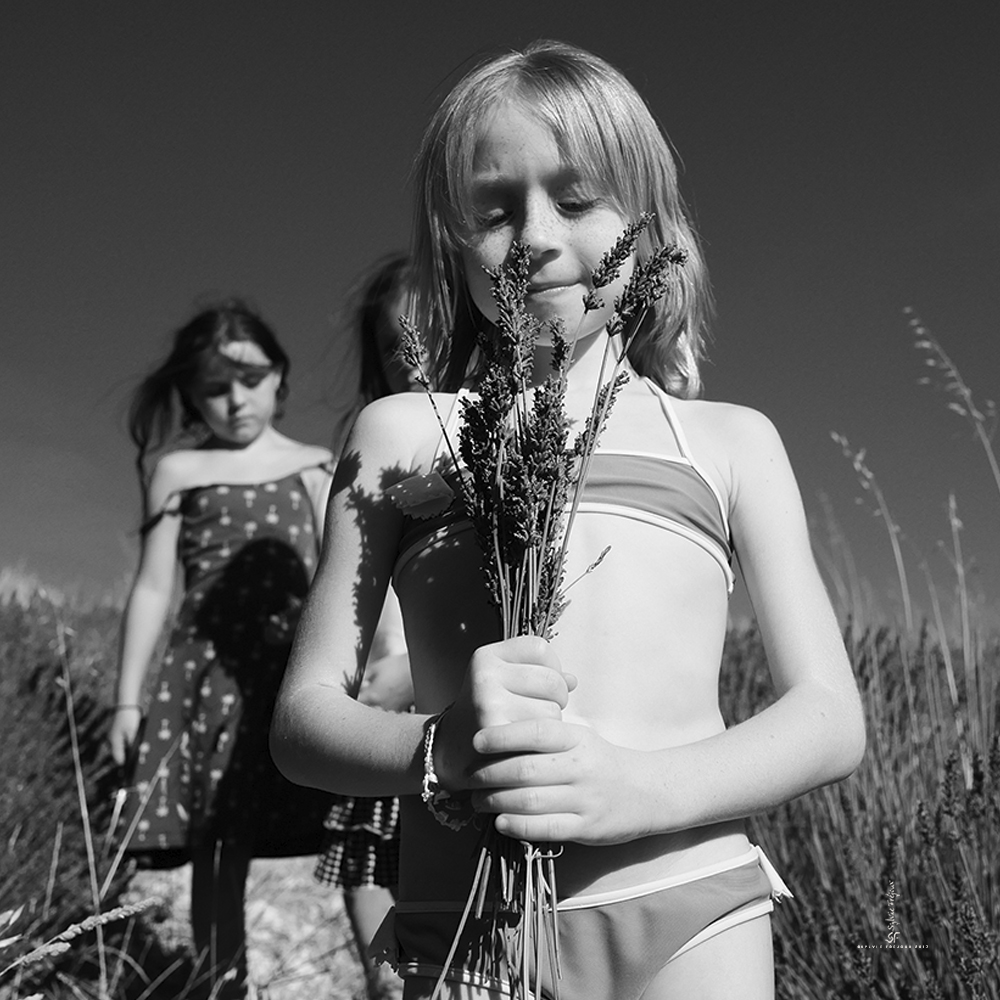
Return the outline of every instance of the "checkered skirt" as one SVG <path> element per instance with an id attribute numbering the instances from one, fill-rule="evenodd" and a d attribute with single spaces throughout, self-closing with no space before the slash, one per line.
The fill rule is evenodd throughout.
<path id="1" fill-rule="evenodd" d="M 324 822 L 323 842 L 314 873 L 320 882 L 342 888 L 354 888 L 368 886 L 396 886 L 398 882 L 399 852 L 399 804 L 396 798 L 337 797 Z"/>

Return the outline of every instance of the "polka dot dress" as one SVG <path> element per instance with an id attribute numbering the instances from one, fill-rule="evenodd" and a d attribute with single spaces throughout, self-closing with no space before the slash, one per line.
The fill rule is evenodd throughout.
<path id="1" fill-rule="evenodd" d="M 183 491 L 164 516 L 181 516 L 178 553 L 184 572 L 185 594 L 153 692 L 153 697 L 139 740 L 124 829 L 133 831 L 127 847 L 153 866 L 182 864 L 189 848 L 221 841 L 248 845 L 258 858 L 317 853 L 324 833 L 323 823 L 335 797 L 291 783 L 276 770 L 267 747 L 270 721 L 302 603 L 315 568 L 317 541 L 312 505 L 300 473 L 257 485 L 212 485 Z"/>

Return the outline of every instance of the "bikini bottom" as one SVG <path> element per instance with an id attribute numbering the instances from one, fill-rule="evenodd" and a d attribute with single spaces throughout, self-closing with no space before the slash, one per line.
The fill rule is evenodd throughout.
<path id="1" fill-rule="evenodd" d="M 561 973 L 558 984 L 560 1000 L 594 1000 L 600 998 L 639 1000 L 655 976 L 671 961 L 717 933 L 773 911 L 773 899 L 792 895 L 759 847 L 753 847 L 743 855 L 660 880 L 619 890 L 566 898 L 556 905 Z M 389 961 L 402 977 L 439 978 L 452 945 L 465 903 L 398 901 L 373 939 L 371 953 L 376 962 Z M 498 998 L 511 995 L 508 981 L 478 971 L 472 949 L 478 937 L 470 917 L 444 980 L 481 989 Z M 555 993 L 549 968 L 540 975 L 540 1000 L 551 1000 Z M 530 982 L 536 982 L 532 968 Z"/>

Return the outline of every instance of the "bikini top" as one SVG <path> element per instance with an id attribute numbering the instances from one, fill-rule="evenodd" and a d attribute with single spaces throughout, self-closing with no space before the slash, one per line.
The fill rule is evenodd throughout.
<path id="1" fill-rule="evenodd" d="M 600 449 L 593 455 L 577 514 L 626 517 L 672 532 L 697 545 L 715 559 L 723 573 L 729 594 L 734 588 L 732 561 L 734 551 L 727 513 L 721 493 L 693 457 L 668 393 L 646 378 L 641 379 L 659 399 L 661 408 L 679 451 L 679 455 Z M 447 537 L 473 528 L 457 495 L 457 475 L 453 469 L 442 474 L 457 496 L 452 504 L 428 517 L 407 517 L 394 570 L 394 580 L 415 556 Z M 445 436 L 455 444 L 461 412 L 460 400 L 469 390 L 460 391 L 446 422 Z M 436 465 L 442 456 L 444 435 L 434 458 Z"/>

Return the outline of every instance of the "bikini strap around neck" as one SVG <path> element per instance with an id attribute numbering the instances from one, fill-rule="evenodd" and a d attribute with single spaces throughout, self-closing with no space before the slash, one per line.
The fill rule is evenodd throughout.
<path id="1" fill-rule="evenodd" d="M 694 460 L 692 452 L 680 421 L 676 413 L 670 394 L 663 389 L 648 377 L 643 376 L 643 380 L 660 401 L 661 407 L 682 457 L 694 465 Z"/>
<path id="2" fill-rule="evenodd" d="M 647 377 L 642 378 L 658 398 L 663 412 L 682 456 L 706 484 L 714 495 L 721 514 L 726 535 L 730 536 L 728 506 L 717 484 L 695 457 L 677 414 L 670 394 Z"/>

